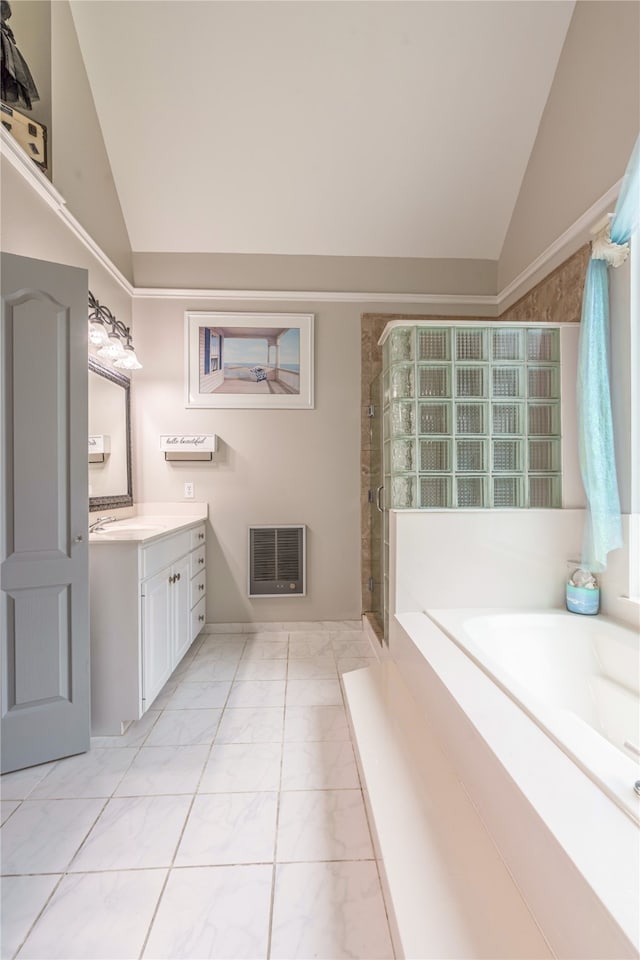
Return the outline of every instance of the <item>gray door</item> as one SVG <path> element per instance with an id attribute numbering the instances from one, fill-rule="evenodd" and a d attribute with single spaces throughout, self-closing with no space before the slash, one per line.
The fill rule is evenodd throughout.
<path id="1" fill-rule="evenodd" d="M 1 699 L 2 773 L 88 750 L 90 732 L 89 691 L 87 409 L 87 271 L 3 253 L 0 357 L 2 388 L 0 407 L 2 438 L 0 446 L 0 556 L 2 676 Z"/>

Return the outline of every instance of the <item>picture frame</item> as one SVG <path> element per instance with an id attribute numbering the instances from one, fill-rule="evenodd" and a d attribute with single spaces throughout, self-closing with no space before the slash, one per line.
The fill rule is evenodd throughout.
<path id="1" fill-rule="evenodd" d="M 314 405 L 314 314 L 187 311 L 185 315 L 185 408 L 296 409 L 312 409 Z"/>

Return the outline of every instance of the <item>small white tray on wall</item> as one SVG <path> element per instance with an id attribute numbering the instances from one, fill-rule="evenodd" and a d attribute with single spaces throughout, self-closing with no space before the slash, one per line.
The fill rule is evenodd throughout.
<path id="1" fill-rule="evenodd" d="M 110 435 L 90 435 L 88 438 L 88 450 L 89 462 L 104 462 L 105 458 L 110 452 Z"/>
<path id="2" fill-rule="evenodd" d="M 173 434 L 160 436 L 160 448 L 167 461 L 212 461 L 213 453 L 217 452 L 218 440 L 217 435 L 191 434 L 181 435 Z"/>

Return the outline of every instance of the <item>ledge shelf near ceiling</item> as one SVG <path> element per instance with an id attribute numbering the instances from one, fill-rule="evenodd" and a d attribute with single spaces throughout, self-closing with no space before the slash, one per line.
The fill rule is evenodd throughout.
<path id="1" fill-rule="evenodd" d="M 166 461 L 211 461 L 218 446 L 218 440 L 217 435 L 207 435 L 190 433 L 184 435 L 172 434 L 160 436 L 160 448 L 163 453 Z"/>

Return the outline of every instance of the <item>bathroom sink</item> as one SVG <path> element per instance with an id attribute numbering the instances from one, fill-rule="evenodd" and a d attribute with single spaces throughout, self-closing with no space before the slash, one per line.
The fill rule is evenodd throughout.
<path id="1" fill-rule="evenodd" d="M 192 517 L 186 517 L 163 515 L 139 515 L 107 522 L 100 528 L 90 531 L 91 537 L 104 542 L 115 540 L 145 540 L 151 537 L 174 531 L 193 522 Z"/>
<path id="2" fill-rule="evenodd" d="M 104 527 L 92 531 L 92 535 L 103 536 L 107 539 L 135 539 L 141 537 L 146 537 L 164 532 L 167 528 L 167 523 L 158 518 L 139 518 L 134 517 L 105 523 Z"/>
<path id="3" fill-rule="evenodd" d="M 147 526 L 141 527 L 132 526 L 118 527 L 107 527 L 103 530 L 95 531 L 94 534 L 99 536 L 102 535 L 110 539 L 135 539 L 139 537 L 145 537 L 164 532 L 164 528 Z"/>
<path id="4" fill-rule="evenodd" d="M 158 520 L 148 520 L 129 518 L 124 520 L 114 521 L 106 525 L 98 532 L 127 531 L 137 531 L 135 532 L 154 530 L 154 531 L 166 529 L 166 525 Z"/>

